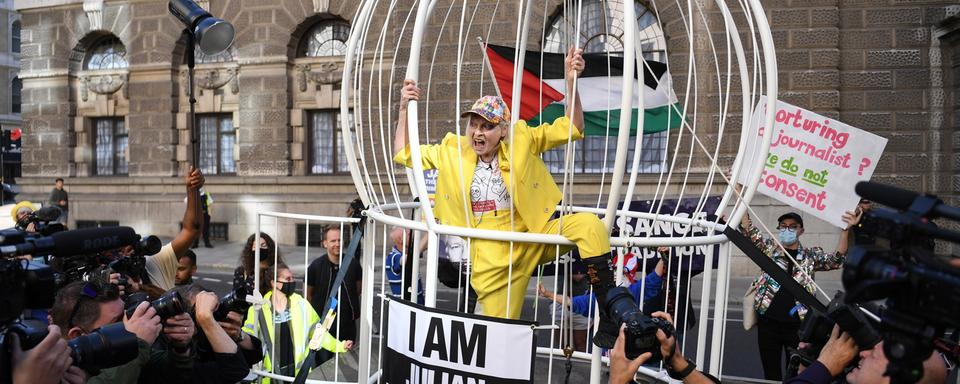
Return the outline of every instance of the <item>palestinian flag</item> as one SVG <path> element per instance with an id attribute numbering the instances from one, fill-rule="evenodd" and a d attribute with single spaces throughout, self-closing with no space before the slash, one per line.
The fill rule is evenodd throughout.
<path id="1" fill-rule="evenodd" d="M 585 121 L 584 134 L 602 136 L 609 134 L 614 135 L 619 130 L 623 58 L 603 53 L 583 54 L 586 66 L 579 79 L 578 86 Z M 521 104 L 518 116 L 534 127 L 542 122 L 551 122 L 564 114 L 565 95 L 564 58 L 562 54 L 527 51 L 522 75 Z M 635 79 L 634 92 L 642 90 L 645 103 L 643 134 L 660 132 L 681 126 L 681 108 L 670 85 L 670 76 L 664 63 L 647 60 L 645 66 L 644 87 L 639 87 Z M 499 93 L 508 106 L 512 105 L 514 48 L 487 44 L 485 54 Z M 636 135 L 639 107 L 638 99 L 634 97 L 632 114 L 631 135 Z"/>

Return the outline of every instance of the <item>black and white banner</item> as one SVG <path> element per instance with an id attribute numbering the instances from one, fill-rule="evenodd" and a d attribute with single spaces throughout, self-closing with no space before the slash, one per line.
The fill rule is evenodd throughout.
<path id="1" fill-rule="evenodd" d="M 530 322 L 491 318 L 429 308 L 394 298 L 388 304 L 387 344 L 383 354 L 383 380 L 392 384 L 509 384 L 532 383 L 535 346 L 534 333 Z"/>

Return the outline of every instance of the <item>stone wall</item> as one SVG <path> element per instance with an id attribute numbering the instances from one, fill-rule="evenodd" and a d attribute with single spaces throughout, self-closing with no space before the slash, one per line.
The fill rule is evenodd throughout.
<path id="1" fill-rule="evenodd" d="M 68 176 L 68 187 L 76 198 L 74 218 L 137 217 L 165 236 L 173 233 L 182 193 L 173 186 L 190 164 L 191 143 L 186 121 L 184 43 L 180 26 L 167 12 L 164 1 L 105 1 L 99 17 L 84 12 L 80 1 L 66 1 L 54 8 L 23 7 L 24 107 L 24 197 L 43 198 L 53 177 Z M 875 180 L 955 198 L 960 189 L 956 105 L 956 39 L 937 31 L 937 25 L 960 12 L 953 1 L 839 0 L 772 0 L 763 2 L 774 32 L 780 71 L 780 99 L 891 139 L 875 174 Z M 353 21 L 358 1 L 331 1 L 327 10 L 322 1 L 290 0 L 271 2 L 240 0 L 210 0 L 211 12 L 232 22 L 237 30 L 233 62 L 198 65 L 198 78 L 211 81 L 234 76 L 236 82 L 201 90 L 197 113 L 230 113 L 238 130 L 235 154 L 237 175 L 208 177 L 219 205 L 216 219 L 237 226 L 236 233 L 249 233 L 253 228 L 245 210 L 251 204 L 314 213 L 338 213 L 352 194 L 349 176 L 309 176 L 307 111 L 339 107 L 339 73 L 338 60 L 295 57 L 300 38 L 312 24 L 327 17 Z M 493 89 L 475 38 L 488 35 L 491 42 L 513 46 L 518 12 L 516 3 L 483 0 L 475 13 L 471 3 L 466 15 L 474 20 L 474 29 L 465 34 L 462 78 L 456 79 L 457 40 L 461 3 L 441 2 L 433 12 L 421 56 L 421 79 L 431 78 L 430 110 L 422 115 L 431 122 L 431 137 L 434 141 L 455 124 L 456 112 L 469 104 L 476 95 Z M 129 62 L 125 90 L 87 103 L 81 101 L 82 56 L 93 30 L 112 32 L 125 44 Z M 89 119 L 104 115 L 123 116 L 130 131 L 129 176 L 116 178 L 91 177 Z M 393 94 L 406 69 L 409 41 L 408 31 L 394 52 L 402 27 L 413 27 L 407 16 L 411 5 L 402 1 L 389 16 L 383 3 L 367 36 L 372 48 L 382 31 L 386 44 L 382 58 L 371 51 L 366 60 L 381 60 L 392 67 L 393 78 L 378 79 L 377 84 Z M 693 43 L 699 71 L 709 73 L 709 39 L 687 42 L 680 8 L 666 1 L 660 11 L 679 97 L 686 82 L 686 48 Z M 697 84 L 701 89 L 699 127 L 715 130 L 719 116 L 716 87 L 702 76 Z M 720 12 L 711 1 L 701 5 L 710 23 L 695 26 L 702 36 L 712 36 L 723 54 Z M 542 21 L 556 12 L 561 1 L 551 1 L 532 12 L 529 49 L 537 49 Z M 805 242 L 833 246 L 836 230 L 817 220 L 809 220 Z M 600 177 L 577 175 L 576 200 L 594 204 Z M 730 165 L 736 153 L 737 135 L 725 132 L 719 162 Z M 770 224 L 786 207 L 759 198 L 760 219 Z M 368 156 L 379 156 L 377 139 L 368 142 Z M 705 170 L 704 157 L 693 157 L 693 170 Z M 740 113 L 729 114 L 728 125 L 739 127 Z M 99 210 L 103 204 L 120 204 L 130 209 Z M 707 134 L 701 138 L 708 147 L 721 137 Z M 641 177 L 645 192 L 657 179 Z M 395 116 L 395 105 L 382 106 Z M 742 21 L 743 14 L 735 10 L 733 17 Z M 739 111 L 736 99 L 729 110 Z"/>

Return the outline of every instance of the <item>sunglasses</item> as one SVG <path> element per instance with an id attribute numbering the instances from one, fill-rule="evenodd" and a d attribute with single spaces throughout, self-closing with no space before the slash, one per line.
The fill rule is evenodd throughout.
<path id="1" fill-rule="evenodd" d="M 76 301 L 72 309 L 71 314 L 68 320 L 68 327 L 72 327 L 77 313 L 79 311 L 81 302 L 86 298 L 92 299 L 96 299 L 97 295 L 97 289 L 95 285 L 87 281 L 82 287 L 80 292 L 81 294 Z"/>
<path id="2" fill-rule="evenodd" d="M 858 203 L 863 204 L 872 204 L 872 202 L 868 200 L 862 200 Z"/>

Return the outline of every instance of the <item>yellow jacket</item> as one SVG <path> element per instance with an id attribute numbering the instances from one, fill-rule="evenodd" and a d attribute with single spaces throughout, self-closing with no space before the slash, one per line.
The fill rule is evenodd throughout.
<path id="1" fill-rule="evenodd" d="M 583 136 L 570 122 L 569 118 L 565 116 L 557 119 L 551 124 L 545 124 L 532 128 L 523 121 L 518 121 L 514 126 L 514 159 L 510 158 L 511 154 L 509 135 L 502 141 L 497 153 L 500 170 L 516 211 L 531 232 L 541 232 L 553 214 L 563 195 L 540 157 L 541 153 L 558 146 L 564 145 L 570 140 L 580 140 Z M 423 169 L 438 169 L 438 175 L 434 213 L 441 224 L 474 228 L 478 223 L 472 212 L 469 197 L 469 192 L 478 158 L 471 146 L 471 138 L 448 133 L 440 144 L 420 145 Z M 412 167 L 411 151 L 408 145 L 394 157 L 394 161 L 408 167 Z M 462 169 L 460 158 L 462 153 Z"/>
<path id="2" fill-rule="evenodd" d="M 307 347 L 315 324 L 319 321 L 319 317 L 309 302 L 298 294 L 293 294 L 288 299 L 287 305 L 291 315 L 290 324 L 291 334 L 293 339 L 295 362 L 298 371 L 301 364 L 306 358 L 309 352 Z M 274 291 L 269 291 L 263 298 L 265 302 L 259 315 L 264 316 L 269 329 L 265 331 L 260 329 L 261 335 L 257 335 L 256 328 L 260 326 L 254 306 L 249 309 L 244 326 L 243 331 L 251 335 L 260 337 L 265 334 L 269 337 L 275 351 L 277 350 L 278 345 L 272 325 L 273 312 L 271 298 Z M 323 336 L 322 342 L 323 348 L 333 352 L 344 352 L 343 342 L 339 342 L 328 333 Z M 265 351 L 262 362 L 264 371 L 270 371 L 272 366 L 270 351 Z M 264 383 L 269 383 L 269 379 L 264 379 Z"/>

